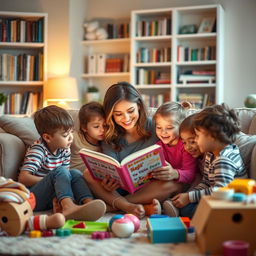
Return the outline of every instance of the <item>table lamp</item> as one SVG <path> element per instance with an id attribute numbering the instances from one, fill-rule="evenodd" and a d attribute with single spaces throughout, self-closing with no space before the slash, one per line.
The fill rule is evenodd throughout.
<path id="1" fill-rule="evenodd" d="M 77 87 L 76 80 L 77 79 L 70 77 L 66 76 L 62 76 L 60 77 L 55 77 L 49 78 L 45 86 L 44 87 L 44 98 L 46 105 L 50 105 L 53 104 L 57 105 L 66 109 L 68 108 L 68 102 L 72 102 L 77 101 L 79 100 Z"/>

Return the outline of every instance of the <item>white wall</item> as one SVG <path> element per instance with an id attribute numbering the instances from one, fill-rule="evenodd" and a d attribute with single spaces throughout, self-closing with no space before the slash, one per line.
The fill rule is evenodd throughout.
<path id="1" fill-rule="evenodd" d="M 77 78 L 77 79 L 82 98 L 85 88 L 85 81 L 80 78 L 83 70 L 83 52 L 81 44 L 82 36 L 83 32 L 82 25 L 85 19 L 100 18 L 109 18 L 128 17 L 131 10 L 195 5 L 210 4 L 221 4 L 225 11 L 225 57 L 224 70 L 225 76 L 224 101 L 232 107 L 238 107 L 243 106 L 244 98 L 250 93 L 256 93 L 256 14 L 256 0 L 152 0 L 7 0 L 0 0 L 1 11 L 47 12 L 49 16 L 48 33 L 48 76 L 67 73 Z"/>

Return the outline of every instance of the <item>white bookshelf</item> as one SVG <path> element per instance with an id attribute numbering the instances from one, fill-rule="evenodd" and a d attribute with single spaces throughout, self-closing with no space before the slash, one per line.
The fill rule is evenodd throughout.
<path id="1" fill-rule="evenodd" d="M 0 41 L 0 93 L 5 93 L 8 97 L 8 105 L 6 114 L 12 114 L 17 115 L 25 113 L 18 113 L 23 103 L 24 92 L 31 92 L 31 97 L 34 96 L 29 109 L 28 107 L 25 114 L 30 114 L 42 106 L 43 96 L 43 90 L 44 84 L 47 79 L 47 35 L 48 15 L 44 13 L 16 12 L 6 12 L 0 11 L 0 28 L 1 32 Z M 10 106 L 15 106 L 14 109 Z M 22 55 L 24 57 L 17 57 Z"/>
<path id="2" fill-rule="evenodd" d="M 161 101 L 171 100 L 176 101 L 180 99 L 180 95 L 188 94 L 188 100 L 195 96 L 202 95 L 202 104 L 222 103 L 223 99 L 223 88 L 224 42 L 223 19 L 224 11 L 220 5 L 201 5 L 203 6 L 182 7 L 132 11 L 131 18 L 131 83 L 139 89 L 142 94 L 148 96 L 145 101 L 149 100 L 151 106 L 157 106 L 161 104 Z M 161 47 L 171 47 L 171 59 L 165 62 L 152 63 L 146 59 L 143 63 L 138 61 L 138 49 L 145 48 L 151 49 L 156 48 L 161 49 Z M 181 27 L 188 25 L 195 25 L 198 29 L 203 18 L 215 17 L 216 21 L 216 31 L 210 31 L 206 33 L 180 34 Z M 215 82 L 210 81 L 202 82 L 203 80 L 184 83 L 179 80 L 179 75 L 190 71 L 196 72 L 203 71 L 208 71 L 215 72 Z M 157 73 L 159 74 L 164 73 L 165 81 L 166 84 L 158 84 L 152 83 L 152 79 L 141 79 L 140 76 L 151 77 Z M 159 21 L 164 20 L 171 21 L 171 29 L 167 32 L 160 35 L 157 31 L 159 31 Z M 185 53 L 186 48 L 186 58 L 181 58 L 181 53 Z M 203 52 L 209 57 L 201 59 Z M 160 102 L 155 101 L 154 98 L 160 99 Z M 193 51 L 193 59 L 190 55 Z M 146 70 L 144 73 L 140 69 Z M 163 97 L 159 97 L 162 93 Z M 168 84 L 168 77 L 170 81 Z"/>
<path id="3" fill-rule="evenodd" d="M 84 61 L 83 59 L 84 67 L 84 71 L 81 77 L 85 80 L 87 87 L 96 86 L 99 90 L 102 99 L 106 89 L 112 84 L 121 81 L 130 81 L 130 38 L 114 38 L 116 39 L 96 40 L 87 40 L 81 41 L 84 49 Z M 89 61 L 90 56 L 99 56 L 97 55 L 102 54 L 106 60 L 108 58 L 122 58 L 124 63 L 124 58 L 126 58 L 126 70 L 116 71 L 111 72 L 107 70 L 106 61 L 104 62 L 105 67 L 104 67 L 99 70 L 99 63 L 96 59 L 96 62 L 93 69 L 90 68 L 91 63 Z"/>

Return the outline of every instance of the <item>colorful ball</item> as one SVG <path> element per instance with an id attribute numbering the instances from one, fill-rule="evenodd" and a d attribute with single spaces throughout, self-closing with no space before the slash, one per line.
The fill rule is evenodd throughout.
<path id="1" fill-rule="evenodd" d="M 123 218 L 124 218 L 124 215 L 120 214 L 116 214 L 118 215 L 114 215 L 109 221 L 109 229 L 111 232 L 113 222 L 116 220 Z"/>
<path id="2" fill-rule="evenodd" d="M 134 232 L 137 232 L 140 227 L 140 221 L 138 217 L 132 214 L 126 214 L 125 213 L 124 218 L 128 218 L 133 222 L 134 226 Z"/>
<path id="3" fill-rule="evenodd" d="M 112 225 L 112 231 L 117 237 L 124 238 L 129 237 L 134 231 L 134 225 L 132 221 L 128 218 L 122 218 L 114 221 Z"/>

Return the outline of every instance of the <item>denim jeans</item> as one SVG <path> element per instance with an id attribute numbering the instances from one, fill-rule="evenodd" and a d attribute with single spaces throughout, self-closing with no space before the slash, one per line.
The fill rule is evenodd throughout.
<path id="1" fill-rule="evenodd" d="M 189 203 L 188 205 L 184 206 L 184 207 L 179 209 L 179 212 L 180 216 L 185 217 L 189 217 L 191 220 L 195 212 L 198 205 L 198 203 Z"/>
<path id="2" fill-rule="evenodd" d="M 94 198 L 82 174 L 79 170 L 74 169 L 70 170 L 64 167 L 59 167 L 54 170 L 50 171 L 45 177 L 36 184 L 30 188 L 30 191 L 33 192 L 36 198 L 36 204 L 35 211 L 40 211 L 52 209 L 52 201 L 55 196 L 59 202 L 65 198 L 71 198 L 74 202 L 78 204 L 82 204 L 83 200 L 86 198 Z"/>

